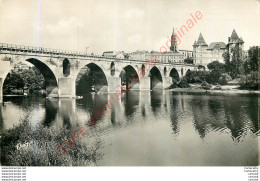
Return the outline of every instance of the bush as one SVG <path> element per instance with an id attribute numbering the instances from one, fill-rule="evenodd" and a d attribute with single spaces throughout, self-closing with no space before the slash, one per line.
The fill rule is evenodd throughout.
<path id="1" fill-rule="evenodd" d="M 96 163 L 102 156 L 99 152 L 101 145 L 101 141 L 96 140 L 91 143 L 84 142 L 84 138 L 78 141 L 72 149 L 69 149 L 66 155 L 60 155 L 57 151 L 57 146 L 62 143 L 65 143 L 66 139 L 70 138 L 73 134 L 73 130 L 77 130 L 77 128 L 72 128 L 69 130 L 65 128 L 61 127 L 60 128 L 54 127 L 49 128 L 39 124 L 35 130 L 31 129 L 34 127 L 30 123 L 27 117 L 17 126 L 11 129 L 2 131 L 1 134 L 1 164 L 8 166 L 74 166 L 95 165 Z"/>
<path id="2" fill-rule="evenodd" d="M 221 72 L 217 72 L 213 71 L 209 73 L 206 78 L 206 82 L 210 83 L 211 84 L 215 84 L 219 83 L 219 80 L 221 76 Z"/>
<path id="3" fill-rule="evenodd" d="M 177 86 L 181 88 L 189 88 L 190 87 L 186 79 L 187 78 L 185 78 L 181 79 L 181 80 L 178 84 Z"/>
<path id="4" fill-rule="evenodd" d="M 207 71 L 189 71 L 184 78 L 187 80 L 187 83 L 203 83 L 201 82 L 205 81 L 211 84 L 219 84 L 224 85 L 228 83 L 228 81 L 232 80 L 230 76 L 227 74 L 226 73 L 222 74 L 220 73 L 222 72 L 214 71 L 211 72 Z"/>
<path id="5" fill-rule="evenodd" d="M 228 82 L 225 78 L 221 76 L 218 82 L 220 85 L 227 85 L 228 83 Z"/>
<path id="6" fill-rule="evenodd" d="M 220 85 L 218 83 L 214 89 L 215 90 L 221 90 L 222 89 Z"/>
<path id="7" fill-rule="evenodd" d="M 213 85 L 209 84 L 205 81 L 203 81 L 201 85 L 201 89 L 202 88 L 206 90 L 210 90 L 212 86 Z"/>
<path id="8" fill-rule="evenodd" d="M 231 76 L 226 73 L 224 73 L 220 76 L 224 79 L 226 79 L 227 83 L 228 82 L 232 80 Z"/>
<path id="9" fill-rule="evenodd" d="M 178 82 L 174 81 L 171 85 L 171 86 L 168 87 L 168 89 L 181 88 L 189 88 L 190 87 L 188 83 L 187 82 L 186 78 L 185 77 Z"/>
<path id="10" fill-rule="evenodd" d="M 207 71 L 189 71 L 184 78 L 186 79 L 187 83 L 201 83 L 206 80 L 206 79 L 210 73 Z"/>
<path id="11" fill-rule="evenodd" d="M 240 79 L 240 88 L 244 89 L 248 89 L 259 90 L 259 73 L 257 71 L 253 71 L 255 72 L 251 72 L 249 75 L 245 76 L 242 76 Z"/>

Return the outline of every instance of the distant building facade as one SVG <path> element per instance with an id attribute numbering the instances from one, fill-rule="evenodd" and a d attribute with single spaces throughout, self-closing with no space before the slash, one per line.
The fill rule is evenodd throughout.
<path id="1" fill-rule="evenodd" d="M 103 52 L 102 56 L 107 57 L 111 57 L 124 59 L 125 57 L 125 55 L 124 51 L 105 51 L 107 52 Z"/>
<path id="2" fill-rule="evenodd" d="M 236 45 L 243 49 L 243 46 L 244 42 L 241 37 L 240 39 L 234 29 L 230 37 L 228 39 L 228 44 L 226 44 L 223 42 L 213 42 L 208 45 L 205 41 L 201 33 L 200 34 L 198 40 L 194 42 L 193 47 L 193 52 L 194 64 L 199 65 L 207 66 L 210 63 L 214 61 L 218 61 L 221 63 L 225 63 L 224 60 L 223 56 L 222 56 L 225 51 L 228 51 L 230 54 L 233 47 L 234 48 Z"/>
<path id="3" fill-rule="evenodd" d="M 179 50 L 179 52 L 183 54 L 183 57 L 184 59 L 189 58 L 193 58 L 193 51 L 189 50 Z"/>
<path id="4" fill-rule="evenodd" d="M 177 43 L 176 36 L 174 36 L 174 28 L 172 34 L 171 39 L 172 40 L 171 43 L 170 50 L 166 52 L 150 51 L 152 52 L 144 51 L 136 51 L 129 54 L 129 59 L 134 60 L 141 60 L 145 61 L 146 60 L 150 60 L 152 56 L 156 56 L 156 57 L 160 63 L 182 63 L 184 62 L 184 58 L 185 56 L 189 56 L 191 55 L 190 52 L 182 50 L 183 51 L 179 51 L 178 48 Z"/>

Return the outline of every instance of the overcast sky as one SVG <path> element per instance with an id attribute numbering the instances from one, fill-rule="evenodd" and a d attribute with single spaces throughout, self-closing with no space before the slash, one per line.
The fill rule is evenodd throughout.
<path id="1" fill-rule="evenodd" d="M 89 47 L 88 52 L 100 53 L 110 50 L 122 50 L 128 52 L 139 50 L 154 50 L 158 51 L 161 46 L 165 44 L 172 32 L 173 27 L 180 29 L 181 25 L 186 25 L 187 20 L 191 18 L 189 14 L 193 14 L 197 11 L 201 11 L 202 15 L 202 19 L 197 22 L 182 39 L 179 49 L 187 49 L 192 50 L 193 41 L 198 38 L 200 31 L 203 35 L 205 40 L 208 44 L 213 41 L 222 41 L 226 43 L 234 28 L 245 42 L 245 48 L 255 45 L 260 45 L 260 6 L 259 0 L 205 0 L 201 1 L 189 0 L 92 0 L 0 0 L 0 42 L 20 45 L 39 46 L 50 48 L 80 51 L 85 51 L 86 47 Z"/>

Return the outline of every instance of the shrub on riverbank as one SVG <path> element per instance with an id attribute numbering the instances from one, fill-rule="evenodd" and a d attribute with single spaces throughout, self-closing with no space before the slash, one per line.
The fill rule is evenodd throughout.
<path id="1" fill-rule="evenodd" d="M 188 84 L 189 83 L 193 83 L 191 84 L 197 83 L 201 83 L 205 81 L 208 83 L 212 84 L 216 84 L 225 85 L 229 83 L 227 82 L 231 80 L 231 77 L 225 73 L 223 73 L 215 71 L 210 72 L 208 71 L 191 71 L 183 78 L 186 78 Z"/>
<path id="2" fill-rule="evenodd" d="M 255 72 L 252 72 L 249 74 L 245 76 L 243 76 L 240 78 L 240 82 L 239 82 L 241 90 L 242 89 L 248 89 L 259 90 L 259 73 L 257 71 L 253 71 Z"/>
<path id="3" fill-rule="evenodd" d="M 207 76 L 208 78 L 209 72 L 207 71 L 189 71 L 184 77 L 187 81 L 187 83 L 201 83 L 206 80 Z"/>
<path id="4" fill-rule="evenodd" d="M 58 128 L 52 127 L 49 128 L 42 125 L 37 125 L 36 131 L 33 131 L 32 126 L 29 121 L 27 116 L 20 124 L 8 130 L 1 131 L 1 164 L 8 166 L 76 166 L 95 165 L 98 160 L 102 158 L 102 154 L 98 152 L 101 146 L 101 141 L 94 141 L 91 143 L 86 144 L 83 139 L 77 142 L 73 148 L 69 150 L 67 154 L 62 156 L 57 151 L 57 146 L 65 140 L 73 135 L 73 130 L 76 130 L 76 128 L 67 129 L 62 127 Z"/>
<path id="5" fill-rule="evenodd" d="M 189 88 L 190 86 L 187 81 L 186 78 L 184 78 L 179 81 L 180 82 L 174 81 L 170 87 L 167 89 L 180 88 Z"/>
<path id="6" fill-rule="evenodd" d="M 201 85 L 201 89 L 202 88 L 206 90 L 210 90 L 212 86 L 213 85 L 209 84 L 205 81 L 203 81 Z"/>

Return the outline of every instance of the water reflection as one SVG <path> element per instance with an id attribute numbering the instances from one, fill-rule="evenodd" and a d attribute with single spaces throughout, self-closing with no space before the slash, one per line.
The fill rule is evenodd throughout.
<path id="1" fill-rule="evenodd" d="M 172 98 L 174 99 L 171 99 L 167 98 L 171 101 L 168 104 L 172 105 L 170 107 L 172 108 L 170 112 L 169 110 L 171 122 L 171 126 L 174 134 L 178 134 L 179 132 L 179 128 L 178 113 L 179 108 L 178 99 Z"/>
<path id="2" fill-rule="evenodd" d="M 123 98 L 125 110 L 125 115 L 128 121 L 129 119 L 130 121 L 130 117 L 133 116 L 134 113 L 136 113 L 138 107 L 139 101 L 139 92 L 137 91 L 132 91 L 130 92 L 126 92 L 125 96 Z"/>
<path id="3" fill-rule="evenodd" d="M 3 107 L 1 103 L 0 105 L 0 128 L 2 131 L 3 127 L 3 120 L 4 122 L 3 117 L 3 115 L 2 117 L 3 113 Z"/>
<path id="4" fill-rule="evenodd" d="M 151 94 L 150 98 L 151 100 L 151 105 L 152 111 L 156 116 L 160 110 L 162 101 L 162 95 L 163 95 L 162 91 L 152 91 Z"/>
<path id="5" fill-rule="evenodd" d="M 123 96 L 121 100 L 117 100 L 113 104 L 107 111 L 106 115 L 98 116 L 97 112 L 111 99 L 112 94 L 86 94 L 83 99 L 76 100 L 74 99 L 46 99 L 34 97 L 32 98 L 5 98 L 4 106 L 0 106 L 0 117 L 1 129 L 7 129 L 19 123 L 18 118 L 11 115 L 14 110 L 19 117 L 32 107 L 37 110 L 38 118 L 43 125 L 51 128 L 59 125 L 67 129 L 73 131 L 73 126 L 87 126 L 89 137 L 103 138 L 107 144 L 103 149 L 105 156 L 101 165 L 125 164 L 129 163 L 129 160 L 115 163 L 109 158 L 115 149 L 123 151 L 118 155 L 123 161 L 127 150 L 131 150 L 128 144 L 134 146 L 136 150 L 140 150 L 134 153 L 137 161 L 142 165 L 190 165 L 192 159 L 181 162 L 172 157 L 188 150 L 188 147 L 198 151 L 207 144 L 216 149 L 204 153 L 205 155 L 201 156 L 201 160 L 206 159 L 207 155 L 213 157 L 215 161 L 210 162 L 204 161 L 201 163 L 193 162 L 198 165 L 238 165 L 257 164 L 257 159 L 254 163 L 255 156 L 258 152 L 257 147 L 257 140 L 255 137 L 259 132 L 258 113 L 259 99 L 257 95 L 241 95 L 231 94 L 227 95 L 192 93 L 182 93 L 162 91 L 131 91 Z M 212 154 L 226 147 L 227 143 L 231 150 L 236 150 L 237 154 L 244 152 L 250 161 L 244 162 L 248 159 L 244 157 L 225 163 L 225 158 Z M 142 159 L 140 153 L 142 149 L 142 154 L 146 154 L 148 160 L 152 154 L 162 154 L 166 157 L 173 158 L 166 162 L 161 160 L 153 162 Z M 88 124 L 89 117 L 98 117 L 94 126 L 90 127 Z M 253 143 L 249 151 L 245 145 Z M 135 145 L 138 142 L 143 145 L 142 148 Z M 183 145 L 187 142 L 189 143 L 186 149 Z M 232 153 L 225 153 L 227 158 Z M 217 144 L 211 143 L 213 139 Z M 176 150 L 178 145 L 180 150 Z M 243 141 L 240 145 L 236 145 Z M 136 135 L 139 136 L 137 140 Z"/>
<path id="6" fill-rule="evenodd" d="M 52 100 L 46 99 L 45 104 L 45 111 L 46 111 L 45 115 L 45 119 L 43 121 L 43 125 L 48 126 L 50 126 L 56 119 L 57 114 L 59 106 L 58 104 L 58 100 L 56 99 Z"/>

